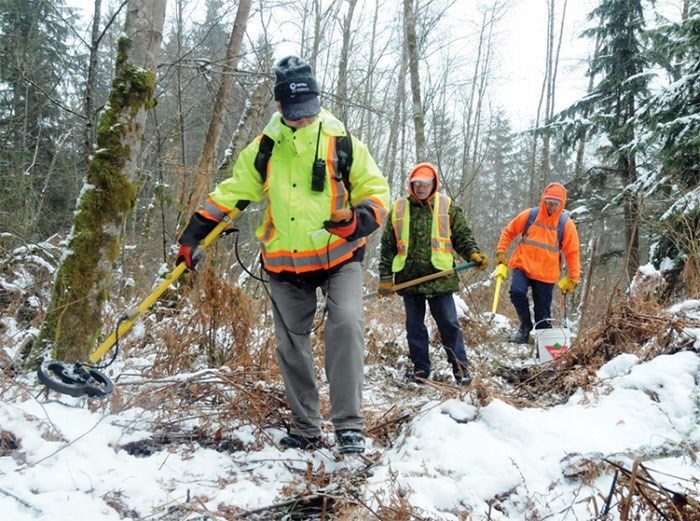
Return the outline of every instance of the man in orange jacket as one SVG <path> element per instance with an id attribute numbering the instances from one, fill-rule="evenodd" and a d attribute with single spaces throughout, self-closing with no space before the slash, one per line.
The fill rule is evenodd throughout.
<path id="1" fill-rule="evenodd" d="M 540 329 L 551 327 L 551 303 L 554 284 L 558 281 L 558 285 L 563 293 L 572 293 L 580 278 L 580 264 L 579 239 L 576 226 L 564 211 L 567 196 L 565 188 L 560 183 L 551 183 L 544 190 L 538 210 L 530 209 L 523 210 L 503 229 L 497 247 L 496 264 L 506 264 L 505 252 L 516 237 L 522 236 L 510 259 L 509 266 L 513 273 L 510 289 L 510 298 L 520 321 L 520 328 L 514 340 L 517 343 L 527 343 L 533 327 L 527 293 L 531 287 L 534 308 L 535 328 Z M 568 274 L 559 280 L 561 276 L 561 253 L 564 257 Z"/>

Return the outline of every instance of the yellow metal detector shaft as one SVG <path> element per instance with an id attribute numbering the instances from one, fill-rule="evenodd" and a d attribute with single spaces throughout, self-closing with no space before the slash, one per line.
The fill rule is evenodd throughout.
<path id="1" fill-rule="evenodd" d="M 495 314 L 497 310 L 502 282 L 507 275 L 507 268 L 505 264 L 498 264 L 494 272 L 494 276 L 496 280 L 496 284 L 494 297 L 492 307 L 492 313 Z"/>
<path id="2" fill-rule="evenodd" d="M 138 307 L 131 310 L 127 313 L 128 318 L 121 322 L 116 332 L 112 333 L 98 348 L 89 358 L 92 363 L 95 363 L 101 359 L 104 354 L 110 350 L 118 338 L 122 338 L 131 328 L 138 318 L 142 316 L 151 305 L 156 302 L 169 286 L 178 279 L 187 268 L 186 263 L 182 262 L 176 266 L 174 270 L 166 275 L 164 279 L 150 295 L 148 295 Z M 199 244 L 200 249 L 204 249 L 212 243 L 223 231 L 237 217 L 240 212 L 239 208 L 234 208 Z"/>

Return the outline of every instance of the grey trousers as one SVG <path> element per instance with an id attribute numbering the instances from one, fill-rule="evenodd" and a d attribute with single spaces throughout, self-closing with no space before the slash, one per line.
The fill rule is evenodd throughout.
<path id="1" fill-rule="evenodd" d="M 322 283 L 320 287 L 326 294 L 328 314 L 325 320 L 325 372 L 329 385 L 331 420 L 336 431 L 346 429 L 362 430 L 364 422 L 361 410 L 364 364 L 364 319 L 362 297 L 362 270 L 359 262 L 350 262 L 331 275 L 328 281 Z M 277 344 L 276 354 L 282 376 L 284 380 L 286 395 L 292 414 L 292 425 L 289 433 L 312 437 L 321 436 L 320 423 L 319 394 L 314 371 L 310 335 L 317 304 L 317 290 L 297 287 L 293 284 L 271 278 L 270 284 Z"/>

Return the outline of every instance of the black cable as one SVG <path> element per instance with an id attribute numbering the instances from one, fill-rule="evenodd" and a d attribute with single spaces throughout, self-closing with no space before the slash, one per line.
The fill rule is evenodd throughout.
<path id="1" fill-rule="evenodd" d="M 242 269 L 246 273 L 255 280 L 263 283 L 263 285 L 269 282 L 269 280 L 266 280 L 261 277 L 259 277 L 253 273 L 245 266 L 240 257 L 239 252 L 239 243 L 238 241 L 240 234 L 237 234 L 234 243 L 234 249 L 236 258 Z M 238 231 L 237 229 L 234 231 Z"/>
<path id="2" fill-rule="evenodd" d="M 128 319 L 128 315 L 122 315 L 118 320 L 116 324 L 115 331 L 115 339 L 113 347 L 114 353 L 111 360 L 107 363 L 103 365 L 96 365 L 85 363 L 84 365 L 92 369 L 99 370 L 104 369 L 108 367 L 113 364 L 116 359 L 118 355 L 119 349 L 119 328 L 122 323 Z"/>

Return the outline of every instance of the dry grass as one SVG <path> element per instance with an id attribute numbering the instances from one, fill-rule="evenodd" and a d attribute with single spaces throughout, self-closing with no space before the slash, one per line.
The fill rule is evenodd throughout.
<path id="1" fill-rule="evenodd" d="M 622 353 L 635 354 L 642 362 L 663 354 L 672 354 L 692 347 L 694 339 L 682 334 L 683 328 L 699 326 L 689 319 L 668 315 L 656 301 L 639 296 L 626 297 L 621 295 L 614 299 L 615 305 L 609 307 L 607 313 L 602 313 L 595 319 L 589 321 L 589 327 L 582 331 L 573 342 L 569 350 L 552 363 L 527 369 L 512 380 L 516 385 L 515 396 L 535 400 L 542 396 L 550 397 L 555 393 L 561 402 L 578 389 L 590 390 L 596 379 L 596 373 L 603 365 Z"/>
<path id="2" fill-rule="evenodd" d="M 700 497 L 698 493 L 698 482 L 688 483 L 688 490 L 672 490 L 660 484 L 654 472 L 636 459 L 630 469 L 614 462 L 608 461 L 609 465 L 614 469 L 614 484 L 604 504 L 602 513 L 604 517 L 614 509 L 618 511 L 621 521 L 642 521 L 662 519 L 666 521 L 700 521 Z"/>

